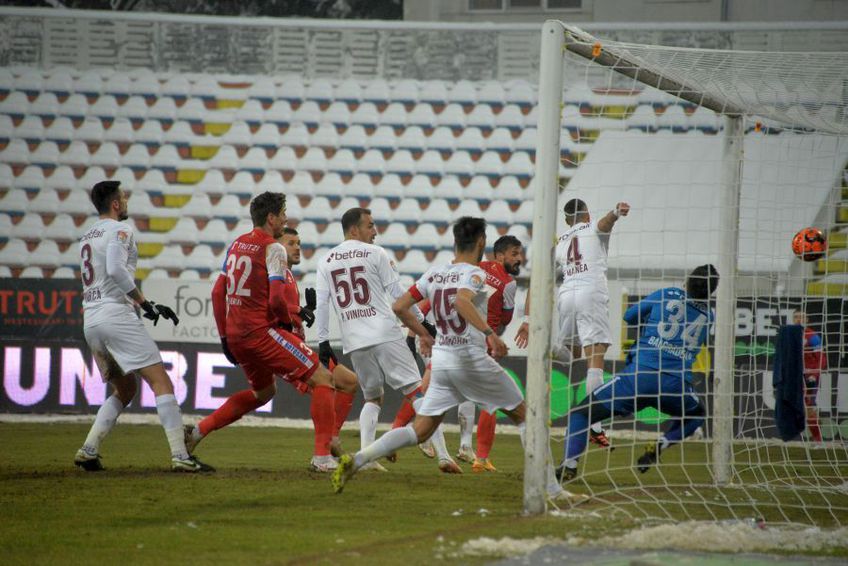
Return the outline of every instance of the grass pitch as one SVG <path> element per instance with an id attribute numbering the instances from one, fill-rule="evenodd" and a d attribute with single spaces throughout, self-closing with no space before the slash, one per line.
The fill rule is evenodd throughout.
<path id="1" fill-rule="evenodd" d="M 388 473 L 360 473 L 339 496 L 333 493 L 327 476 L 306 471 L 313 441 L 311 430 L 235 427 L 217 432 L 200 446 L 198 456 L 219 468 L 216 474 L 196 476 L 169 473 L 169 457 L 164 434 L 158 426 L 117 426 L 101 447 L 106 472 L 86 474 L 72 465 L 73 456 L 88 430 L 88 424 L 0 424 L 3 455 L 0 459 L 0 550 L 3 564 L 120 562 L 147 564 L 177 563 L 278 564 L 337 563 L 360 564 L 429 564 L 440 559 L 454 559 L 463 542 L 482 537 L 547 538 L 592 540 L 604 535 L 614 536 L 639 525 L 632 517 L 611 515 L 587 519 L 585 511 L 560 517 L 521 517 L 523 455 L 516 435 L 498 435 L 492 457 L 500 472 L 474 475 L 466 464 L 463 476 L 440 475 L 435 461 L 424 458 L 416 449 L 403 451 Z M 349 449 L 359 445 L 356 432 L 343 432 L 343 442 Z M 481 563 L 485 558 L 463 556 L 462 563 Z M 448 434 L 448 443 L 454 451 L 459 439 Z M 848 556 L 847 546 L 835 554 Z M 620 458 L 628 457 L 629 450 L 620 450 Z M 594 511 L 592 502 L 584 510 Z"/>

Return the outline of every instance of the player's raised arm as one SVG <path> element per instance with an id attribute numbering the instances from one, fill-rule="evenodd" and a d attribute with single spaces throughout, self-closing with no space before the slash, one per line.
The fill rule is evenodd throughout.
<path id="1" fill-rule="evenodd" d="M 609 212 L 602 218 L 597 223 L 598 230 L 603 233 L 609 233 L 612 229 L 619 217 L 629 215 L 630 205 L 625 202 L 619 202 L 614 209 Z"/>

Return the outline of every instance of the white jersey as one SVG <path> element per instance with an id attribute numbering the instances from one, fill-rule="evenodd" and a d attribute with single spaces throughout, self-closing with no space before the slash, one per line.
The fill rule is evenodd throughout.
<path id="1" fill-rule="evenodd" d="M 558 238 L 556 250 L 556 260 L 562 268 L 563 280 L 559 291 L 588 287 L 595 287 L 607 291 L 607 262 L 609 238 L 610 234 L 599 231 L 595 221 L 587 223 L 579 223 L 572 226 Z"/>
<path id="2" fill-rule="evenodd" d="M 339 321 L 344 353 L 348 353 L 363 348 L 404 338 L 401 326 L 391 307 L 396 294 L 402 294 L 399 284 L 399 273 L 385 250 L 381 247 L 356 240 L 346 240 L 334 248 L 325 256 L 319 260 L 317 273 L 316 290 L 318 306 L 318 327 L 319 341 L 327 340 L 329 336 L 327 316 L 322 316 L 327 309 L 327 302 L 331 303 Z"/>
<path id="3" fill-rule="evenodd" d="M 135 288 L 134 275 L 138 258 L 138 252 L 132 229 L 128 224 L 111 219 L 101 219 L 88 229 L 80 239 L 80 261 L 83 292 L 84 321 L 86 325 L 98 322 L 100 318 L 111 316 L 116 306 L 127 307 L 131 313 L 133 302 L 126 294 Z"/>
<path id="4" fill-rule="evenodd" d="M 429 299 L 436 327 L 438 332 L 432 354 L 432 369 L 472 368 L 477 360 L 488 358 L 485 335 L 462 318 L 454 307 L 457 293 L 461 289 L 469 289 L 474 293 L 473 304 L 481 314 L 482 318 L 486 320 L 489 295 L 494 292 L 494 288 L 486 285 L 486 273 L 478 266 L 465 263 L 454 263 L 431 268 L 416 282 L 415 288 L 419 294 L 416 299 Z"/>

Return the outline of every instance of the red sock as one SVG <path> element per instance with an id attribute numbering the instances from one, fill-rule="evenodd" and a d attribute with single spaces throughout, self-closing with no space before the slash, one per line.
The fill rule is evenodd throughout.
<path id="1" fill-rule="evenodd" d="M 488 458 L 494 441 L 496 418 L 494 414 L 481 410 L 477 426 L 477 442 L 476 457 L 480 459 Z"/>
<path id="2" fill-rule="evenodd" d="M 330 454 L 330 442 L 333 434 L 335 414 L 334 407 L 334 389 L 327 385 L 320 385 L 313 388 L 311 406 L 311 414 L 314 426 L 315 434 L 315 443 L 314 456 L 325 456 Z"/>
<path id="3" fill-rule="evenodd" d="M 807 421 L 807 426 L 810 432 L 811 438 L 816 442 L 821 442 L 822 438 L 820 428 L 818 424 L 818 419 L 817 415 L 813 414 L 812 416 L 808 416 Z"/>
<path id="4" fill-rule="evenodd" d="M 338 436 L 342 427 L 344 424 L 351 409 L 355 394 L 336 390 L 334 393 L 334 436 Z"/>
<path id="5" fill-rule="evenodd" d="M 238 420 L 244 415 L 256 409 L 265 404 L 257 399 L 252 390 L 243 390 L 231 396 L 215 411 L 200 421 L 198 427 L 202 436 L 205 436 L 213 431 L 224 427 Z"/>
<path id="6" fill-rule="evenodd" d="M 415 412 L 411 402 L 405 399 L 402 403 L 397 413 L 392 426 L 393 429 L 399 428 L 407 425 L 415 417 Z"/>

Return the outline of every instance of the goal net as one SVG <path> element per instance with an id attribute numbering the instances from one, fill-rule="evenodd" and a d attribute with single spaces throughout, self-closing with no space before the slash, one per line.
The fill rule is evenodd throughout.
<path id="1" fill-rule="evenodd" d="M 647 444 L 653 445 L 675 419 L 657 410 L 645 407 L 632 416 L 615 416 L 602 422 L 615 450 L 590 445 L 565 488 L 591 495 L 595 510 L 605 508 L 640 520 L 688 520 L 763 519 L 767 522 L 831 526 L 848 524 L 848 137 L 848 53 L 781 53 L 689 49 L 603 41 L 556 21 L 543 27 L 540 78 L 531 285 L 531 343 L 528 361 L 528 447 L 525 472 L 525 508 L 530 514 L 544 509 L 544 473 L 540 469 L 551 441 L 556 466 L 562 457 L 567 411 L 585 398 L 586 361 L 552 364 L 569 385 L 551 390 L 551 344 L 557 333 L 554 266 L 551 243 L 564 230 L 563 203 L 574 197 L 586 201 L 592 219 L 599 219 L 623 200 L 632 211 L 616 223 L 609 242 L 609 310 L 613 339 L 605 360 L 605 381 L 623 370 L 643 328 L 625 323 L 622 313 L 658 288 L 683 287 L 686 275 L 696 266 L 713 263 L 722 278 L 712 302 L 716 320 L 693 365 L 693 385 L 706 409 L 704 423 L 693 436 L 661 453 L 659 461 L 642 474 L 636 465 Z M 773 374 L 779 327 L 792 324 L 796 310 L 806 315 L 806 325 L 820 337 L 825 367 L 820 372 L 817 392 L 810 389 L 804 432 L 784 443 L 776 426 Z M 806 227 L 816 227 L 827 237 L 828 253 L 816 261 L 801 261 L 792 253 L 793 234 Z"/>

